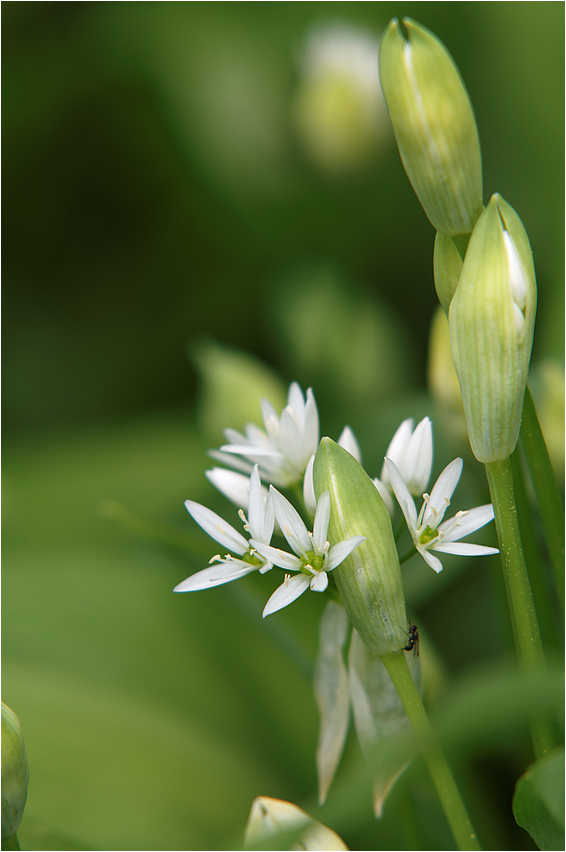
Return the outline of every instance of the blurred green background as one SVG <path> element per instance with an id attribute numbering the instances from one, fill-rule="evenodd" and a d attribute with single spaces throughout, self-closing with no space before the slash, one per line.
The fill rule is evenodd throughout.
<path id="1" fill-rule="evenodd" d="M 207 449 L 220 444 L 222 427 L 259 419 L 256 397 L 270 389 L 272 402 L 293 378 L 315 390 L 324 433 L 336 438 L 347 421 L 361 440 L 367 471 L 377 476 L 388 441 L 402 417 L 437 416 L 435 474 L 457 454 L 468 463 L 456 497 L 459 509 L 487 500 L 484 477 L 461 434 L 450 428 L 427 388 L 429 326 L 436 304 L 432 275 L 433 232 L 402 170 L 385 114 L 376 112 L 366 125 L 348 92 L 333 100 L 312 70 L 312 52 L 325 29 L 343 27 L 377 40 L 391 16 L 410 16 L 434 31 L 451 50 L 471 95 L 482 142 L 485 199 L 498 190 L 523 218 L 534 253 L 540 297 L 532 372 L 543 389 L 545 370 L 561 370 L 563 353 L 564 207 L 564 6 L 559 3 L 3 2 L 3 424 L 4 428 L 3 699 L 21 717 L 32 777 L 20 842 L 27 849 L 236 849 L 254 796 L 269 795 L 309 805 L 315 818 L 317 712 L 310 683 L 322 603 L 316 595 L 263 622 L 260 611 L 276 581 L 257 576 L 199 596 L 171 594 L 173 586 L 206 563 L 214 551 L 183 509 L 189 496 L 226 514 L 226 504 L 206 481 Z M 410 564 L 407 595 L 437 658 L 440 681 L 508 658 L 512 645 L 497 561 L 447 561 L 439 579 Z M 349 818 L 323 816 L 355 848 L 452 848 L 426 776 L 418 764 L 402 777 L 377 824 L 355 738 L 350 737 L 343 772 L 352 772 L 360 794 Z M 463 780 L 490 848 L 535 848 L 526 833 L 514 826 L 509 806 L 515 780 L 531 759 L 526 728 L 520 718 L 515 730 L 462 756 Z"/>

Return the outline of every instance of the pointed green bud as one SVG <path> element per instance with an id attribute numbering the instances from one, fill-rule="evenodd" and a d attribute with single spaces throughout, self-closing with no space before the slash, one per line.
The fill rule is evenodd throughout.
<path id="1" fill-rule="evenodd" d="M 450 306 L 449 319 L 451 349 L 461 389 L 472 450 L 479 461 L 486 463 L 505 459 L 514 451 L 518 438 L 533 338 L 536 307 L 536 281 L 531 249 L 524 226 L 513 208 L 499 195 L 495 194 L 477 223 L 470 240 L 458 286 Z"/>
<path id="2" fill-rule="evenodd" d="M 455 63 L 443 44 L 428 30 L 409 18 L 403 18 L 404 32 L 398 20 L 392 19 L 382 39 L 379 52 L 379 69 L 382 87 L 403 165 L 411 183 L 427 216 L 436 229 L 449 236 L 471 232 L 483 208 L 480 146 L 474 115 L 468 94 Z"/>
<path id="3" fill-rule="evenodd" d="M 438 231 L 435 238 L 433 260 L 434 282 L 438 298 L 446 314 L 448 313 L 449 306 L 457 287 L 462 268 L 463 262 L 454 240 Z"/>
<path id="4" fill-rule="evenodd" d="M 1 770 L 2 782 L 2 839 L 9 838 L 16 834 L 22 818 L 27 796 L 29 773 L 23 737 L 18 717 L 9 707 L 2 702 L 2 766 Z"/>
<path id="5" fill-rule="evenodd" d="M 389 513 L 376 487 L 357 460 L 348 452 L 328 438 L 322 438 L 314 461 L 314 483 L 317 496 L 328 490 L 330 494 L 331 506 L 328 536 L 331 541 L 341 541 L 354 535 L 363 535 L 367 538 L 333 572 L 337 587 L 350 620 L 369 649 L 378 656 L 397 651 L 406 645 L 407 636 L 404 631 L 407 621 L 400 565 Z"/>

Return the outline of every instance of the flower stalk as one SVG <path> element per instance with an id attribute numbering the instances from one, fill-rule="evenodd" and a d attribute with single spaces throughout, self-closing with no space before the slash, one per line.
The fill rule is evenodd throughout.
<path id="1" fill-rule="evenodd" d="M 412 678 L 403 651 L 381 656 L 382 661 L 396 688 L 414 732 L 459 850 L 481 850 L 480 845 L 448 764 L 436 739 L 425 709 Z"/>
<path id="2" fill-rule="evenodd" d="M 514 495 L 513 478 L 510 459 L 492 462 L 485 465 L 495 516 L 495 521 L 500 548 L 503 572 L 517 654 L 522 668 L 527 672 L 540 671 L 544 666 L 544 657 L 536 613 L 521 541 Z M 537 758 L 543 755 L 551 745 L 550 736 L 543 721 L 532 719 L 531 726 L 533 745 Z"/>

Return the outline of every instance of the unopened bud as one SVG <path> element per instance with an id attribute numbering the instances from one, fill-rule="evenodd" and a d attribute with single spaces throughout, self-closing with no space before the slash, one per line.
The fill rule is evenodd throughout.
<path id="1" fill-rule="evenodd" d="M 391 21 L 383 37 L 379 52 L 379 68 L 382 87 L 403 165 L 411 183 L 427 216 L 436 229 L 449 236 L 470 233 L 482 210 L 482 181 L 480 148 L 476 124 L 468 94 L 455 63 L 443 44 L 428 30 L 409 18 L 403 18 L 402 26 L 396 18 Z"/>
<path id="2" fill-rule="evenodd" d="M 397 651 L 406 644 L 406 635 L 403 631 L 407 621 L 400 565 L 388 510 L 373 482 L 353 456 L 328 438 L 323 438 L 316 455 L 314 465 L 314 477 L 315 491 L 318 495 L 325 491 L 330 492 L 331 508 L 328 536 L 332 540 L 340 541 L 356 534 L 367 537 L 333 572 L 337 587 L 350 620 L 369 649 L 378 656 Z"/>
<path id="3" fill-rule="evenodd" d="M 1 770 L 2 790 L 2 839 L 11 837 L 17 833 L 22 818 L 27 796 L 29 773 L 23 737 L 18 717 L 9 707 L 2 702 L 2 766 Z"/>
<path id="4" fill-rule="evenodd" d="M 495 193 L 479 220 L 470 239 L 457 289 L 450 306 L 449 319 L 451 349 L 460 385 L 472 450 L 479 461 L 486 463 L 505 459 L 514 451 L 518 438 L 533 338 L 536 307 L 536 282 L 531 250 L 524 226 L 513 208 L 499 195 Z"/>
<path id="5" fill-rule="evenodd" d="M 338 834 L 327 827 L 311 818 L 306 812 L 293 803 L 282 800 L 262 796 L 254 799 L 246 827 L 245 838 L 246 847 L 264 848 L 260 845 L 282 833 L 293 833 L 294 828 L 299 835 L 299 839 L 289 848 L 297 850 L 335 850 L 339 852 L 348 848 Z"/>

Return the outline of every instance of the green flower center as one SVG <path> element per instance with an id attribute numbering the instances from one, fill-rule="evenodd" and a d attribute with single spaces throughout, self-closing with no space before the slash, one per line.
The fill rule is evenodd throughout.
<path id="1" fill-rule="evenodd" d="M 426 545 L 431 541 L 438 537 L 439 533 L 437 529 L 431 528 L 428 524 L 419 537 L 420 544 Z"/>
<path id="2" fill-rule="evenodd" d="M 302 566 L 301 567 L 301 572 L 308 576 L 312 576 L 313 570 L 317 572 L 322 570 L 324 565 L 324 556 L 315 554 L 314 551 L 310 550 L 302 554 L 301 559 Z"/>
<path id="3" fill-rule="evenodd" d="M 251 554 L 249 551 L 241 556 L 242 561 L 246 562 L 254 566 L 261 566 L 265 564 L 265 560 L 261 558 L 254 554 Z"/>

